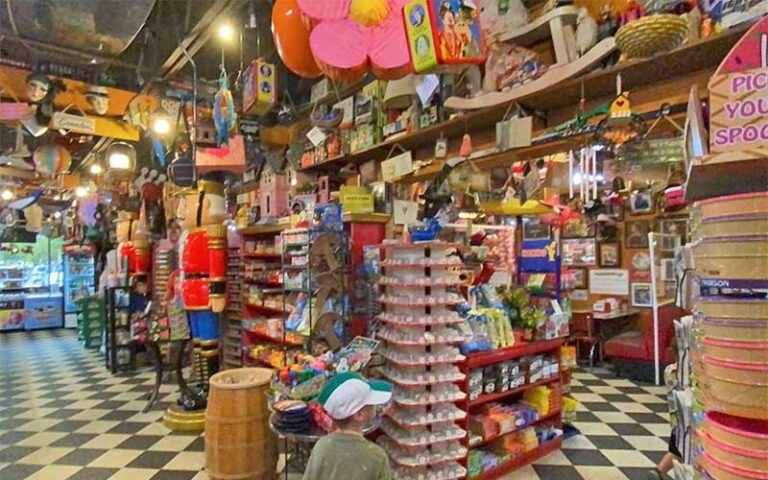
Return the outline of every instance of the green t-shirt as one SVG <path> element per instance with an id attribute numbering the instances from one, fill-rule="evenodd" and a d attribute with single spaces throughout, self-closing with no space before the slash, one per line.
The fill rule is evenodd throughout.
<path id="1" fill-rule="evenodd" d="M 359 480 L 391 480 L 392 474 L 387 455 L 382 448 L 360 436 L 351 434 L 339 433 L 332 433 L 320 439 L 316 444 L 313 449 L 302 480 L 338 480 L 344 478 Z"/>

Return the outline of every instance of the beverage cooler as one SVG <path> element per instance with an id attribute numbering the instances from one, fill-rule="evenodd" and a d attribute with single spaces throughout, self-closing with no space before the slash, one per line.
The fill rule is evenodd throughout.
<path id="1" fill-rule="evenodd" d="M 63 282 L 65 327 L 75 328 L 77 326 L 78 300 L 94 294 L 95 290 L 94 252 L 92 246 L 67 245 L 63 246 Z"/>

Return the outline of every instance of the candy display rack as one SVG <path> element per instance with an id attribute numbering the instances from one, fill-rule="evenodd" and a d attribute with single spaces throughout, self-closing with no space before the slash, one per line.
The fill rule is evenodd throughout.
<path id="1" fill-rule="evenodd" d="M 377 320 L 381 323 L 377 336 L 383 343 L 381 351 L 386 363 L 378 372 L 394 384 L 393 407 L 382 424 L 383 434 L 376 440 L 387 452 L 393 464 L 395 479 L 456 479 L 465 477 L 467 471 L 461 463 L 468 451 L 463 444 L 467 432 L 457 424 L 466 418 L 466 411 L 456 405 L 467 397 L 456 384 L 466 380 L 458 366 L 465 358 L 455 345 L 465 340 L 450 326 L 463 321 L 451 307 L 465 302 L 458 289 L 461 284 L 457 268 L 462 266 L 460 259 L 452 254 L 461 246 L 457 244 L 431 242 L 412 244 L 386 244 L 378 246 L 383 252 L 380 282 L 382 311 Z"/>
<path id="2" fill-rule="evenodd" d="M 228 243 L 227 268 L 226 272 L 227 278 L 226 291 L 227 305 L 234 305 L 231 310 L 227 311 L 222 324 L 224 344 L 222 363 L 225 369 L 242 367 L 242 319 L 240 310 L 242 309 L 243 257 L 240 243 L 234 245 Z"/>

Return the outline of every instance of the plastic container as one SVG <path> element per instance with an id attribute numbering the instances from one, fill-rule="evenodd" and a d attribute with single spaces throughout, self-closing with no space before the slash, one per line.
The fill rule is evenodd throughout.
<path id="1" fill-rule="evenodd" d="M 707 398 L 704 403 L 713 410 L 720 411 L 743 417 L 768 420 L 768 410 L 765 406 L 768 402 L 768 365 L 726 361 L 704 355 L 700 357 L 694 357 L 695 364 L 694 369 L 700 377 L 699 382 L 702 392 Z"/>
<path id="2" fill-rule="evenodd" d="M 768 276 L 768 235 L 749 235 L 734 237 L 709 237 L 701 240 L 692 247 L 696 271 L 703 278 L 716 278 L 747 280 L 765 280 Z"/>
<path id="3" fill-rule="evenodd" d="M 708 318 L 727 320 L 733 319 L 742 320 L 763 320 L 768 322 L 768 299 L 734 298 L 732 297 L 715 296 L 711 297 L 703 297 L 695 299 L 695 307 L 696 311 Z"/>
<path id="4" fill-rule="evenodd" d="M 708 337 L 701 338 L 702 351 L 704 355 L 715 359 L 734 362 L 740 362 L 752 364 L 764 365 L 768 366 L 768 343 L 760 342 L 743 342 L 719 339 Z"/>
<path id="5" fill-rule="evenodd" d="M 756 472 L 734 467 L 724 464 L 706 453 L 698 458 L 701 465 L 713 479 L 718 480 L 768 480 L 768 474 Z"/>
<path id="6" fill-rule="evenodd" d="M 768 192 L 756 192 L 758 193 L 741 194 L 718 197 L 700 201 L 693 204 L 693 217 L 704 219 L 716 217 L 739 215 L 752 215 L 768 213 Z"/>
<path id="7" fill-rule="evenodd" d="M 702 431 L 721 443 L 735 447 L 739 447 L 758 452 L 768 453 L 768 421 L 741 418 L 728 415 L 718 412 L 707 412 L 702 423 Z"/>
<path id="8" fill-rule="evenodd" d="M 711 457 L 725 465 L 761 474 L 768 474 L 768 453 L 744 448 L 736 447 L 719 441 L 707 434 L 706 432 L 700 431 L 699 435 L 707 453 Z"/>
<path id="9" fill-rule="evenodd" d="M 704 317 L 699 320 L 699 324 L 703 335 L 709 338 L 741 342 L 753 342 L 757 343 L 768 342 L 768 321 L 756 320 L 708 318 Z"/>

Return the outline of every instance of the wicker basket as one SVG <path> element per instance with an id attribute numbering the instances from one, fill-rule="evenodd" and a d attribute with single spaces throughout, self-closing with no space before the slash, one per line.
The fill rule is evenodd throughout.
<path id="1" fill-rule="evenodd" d="M 685 41 L 688 31 L 687 23 L 684 18 L 671 14 L 659 14 L 640 18 L 621 27 L 616 34 L 616 43 L 619 49 L 631 57 L 638 58 L 650 57 L 673 50 L 681 45 Z"/>

